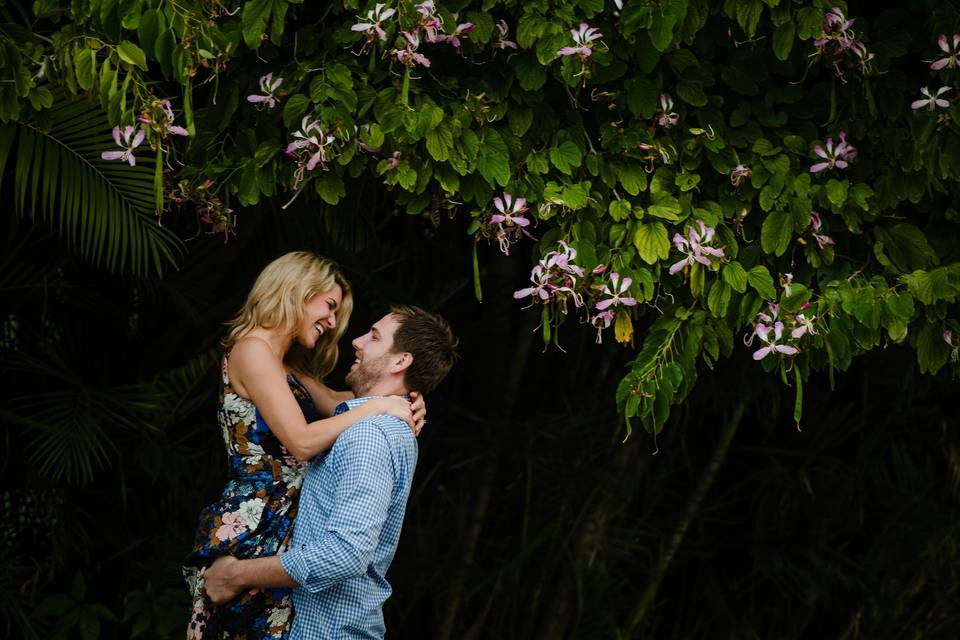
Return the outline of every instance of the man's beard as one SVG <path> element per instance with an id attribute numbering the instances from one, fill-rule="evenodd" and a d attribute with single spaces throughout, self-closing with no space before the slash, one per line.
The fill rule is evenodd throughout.
<path id="1" fill-rule="evenodd" d="M 385 355 L 371 361 L 363 361 L 345 375 L 345 381 L 348 386 L 356 397 L 362 397 L 379 382 L 382 373 L 388 361 L 389 355 Z"/>

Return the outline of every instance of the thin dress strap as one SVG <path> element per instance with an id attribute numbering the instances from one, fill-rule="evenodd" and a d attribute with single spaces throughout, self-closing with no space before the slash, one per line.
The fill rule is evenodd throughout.
<path id="1" fill-rule="evenodd" d="M 221 365 L 221 375 L 222 381 L 225 386 L 230 384 L 228 372 L 228 363 L 230 352 L 229 350 L 224 353 L 222 358 Z"/>

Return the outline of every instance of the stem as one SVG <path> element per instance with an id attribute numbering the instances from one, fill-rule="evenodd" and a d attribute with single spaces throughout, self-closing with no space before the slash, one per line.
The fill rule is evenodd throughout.
<path id="1" fill-rule="evenodd" d="M 637 604 L 626 628 L 621 637 L 630 638 L 635 637 L 635 631 L 645 620 L 655 603 L 658 590 L 676 553 L 680 546 L 690 525 L 697 513 L 725 458 L 732 440 L 743 418 L 746 407 L 746 400 L 740 399 L 725 423 L 718 443 L 694 490 L 691 495 L 681 518 L 670 537 L 668 543 L 652 573 L 649 584 Z"/>
<path id="2" fill-rule="evenodd" d="M 410 67 L 406 65 L 404 73 L 402 84 L 401 97 L 401 104 L 404 106 L 408 106 L 408 97 L 410 78 Z"/>

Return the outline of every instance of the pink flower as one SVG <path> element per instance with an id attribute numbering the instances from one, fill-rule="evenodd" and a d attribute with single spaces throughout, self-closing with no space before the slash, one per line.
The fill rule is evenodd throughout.
<path id="1" fill-rule="evenodd" d="M 416 64 L 429 68 L 431 64 L 430 60 L 416 51 L 420 43 L 419 37 L 416 33 L 402 32 L 402 35 L 407 42 L 405 49 L 393 49 L 390 54 L 407 67 L 412 67 Z"/>
<path id="2" fill-rule="evenodd" d="M 598 344 L 602 343 L 602 331 L 610 326 L 614 318 L 614 312 L 606 310 L 595 315 L 590 321 L 593 326 L 597 329 L 597 342 Z"/>
<path id="3" fill-rule="evenodd" d="M 351 26 L 351 31 L 364 33 L 368 42 L 372 42 L 375 37 L 382 42 L 386 42 L 387 36 L 381 25 L 383 21 L 388 19 L 393 16 L 397 11 L 393 8 L 383 9 L 386 5 L 382 3 L 377 3 L 374 8 L 367 13 L 367 21 L 365 22 L 358 17 L 359 22 Z"/>
<path id="4" fill-rule="evenodd" d="M 731 184 L 737 188 L 744 179 L 750 179 L 752 176 L 752 171 L 747 165 L 739 164 L 731 171 L 730 178 Z"/>
<path id="5" fill-rule="evenodd" d="M 509 24 L 504 20 L 499 20 L 495 25 L 499 34 L 499 40 L 494 44 L 502 50 L 508 48 L 516 50 L 519 48 L 515 42 L 506 39 L 509 31 Z"/>
<path id="6" fill-rule="evenodd" d="M 930 68 L 934 70 L 940 70 L 945 68 L 952 69 L 960 67 L 960 35 L 954 34 L 952 37 L 952 42 L 948 41 L 947 35 L 941 35 L 938 39 L 938 46 L 946 55 L 939 58 L 931 63 Z"/>
<path id="7" fill-rule="evenodd" d="M 124 160 L 128 162 L 130 166 L 136 166 L 136 160 L 133 152 L 144 140 L 145 134 L 144 129 L 132 126 L 126 126 L 121 134 L 120 127 L 113 127 L 113 137 L 117 145 L 125 149 L 122 151 L 105 151 L 101 153 L 101 158 L 105 160 Z"/>
<path id="8" fill-rule="evenodd" d="M 454 32 L 448 39 L 453 47 L 458 48 L 461 46 L 460 36 L 464 36 L 475 30 L 475 24 L 468 22 L 466 23 L 458 24 Z"/>
<path id="9" fill-rule="evenodd" d="M 628 277 L 624 277 L 621 281 L 620 276 L 617 272 L 610 272 L 610 286 L 605 284 L 600 287 L 600 293 L 611 297 L 596 303 L 595 308 L 601 311 L 605 310 L 612 306 L 634 306 L 638 303 L 635 298 L 626 296 L 632 283 L 632 279 Z"/>
<path id="10" fill-rule="evenodd" d="M 557 56 L 567 56 L 576 55 L 582 59 L 584 59 L 592 55 L 592 42 L 601 38 L 602 35 L 597 28 L 593 28 L 583 21 L 577 29 L 570 30 L 570 32 L 576 46 L 572 47 L 564 47 L 557 52 Z"/>
<path id="11" fill-rule="evenodd" d="M 523 198 L 518 198 L 514 201 L 511 194 L 504 192 L 502 200 L 499 196 L 493 199 L 494 206 L 501 213 L 492 215 L 490 220 L 491 224 L 499 224 L 514 225 L 525 227 L 531 222 L 522 215 L 528 210 L 526 206 L 526 200 Z"/>
<path id="12" fill-rule="evenodd" d="M 222 520 L 223 524 L 216 530 L 215 535 L 219 540 L 224 541 L 232 540 L 248 530 L 241 517 L 239 512 L 228 512 L 223 515 Z"/>
<path id="13" fill-rule="evenodd" d="M 688 226 L 686 238 L 678 233 L 673 237 L 673 242 L 677 250 L 686 256 L 669 267 L 669 274 L 673 275 L 696 262 L 708 266 L 714 263 L 714 258 L 719 259 L 725 257 L 722 248 L 707 246 L 715 238 L 715 229 L 706 226 L 702 220 L 697 220 L 695 226 Z"/>
<path id="14" fill-rule="evenodd" d="M 283 79 L 279 77 L 274 80 L 272 72 L 261 77 L 259 82 L 260 86 L 261 94 L 253 94 L 247 96 L 247 101 L 256 104 L 263 104 L 270 108 L 274 108 L 278 102 L 279 98 L 276 93 L 280 86 L 282 85 Z"/>
<path id="15" fill-rule="evenodd" d="M 946 108 L 950 105 L 949 101 L 939 97 L 952 89 L 948 86 L 942 86 L 937 91 L 935 95 L 931 95 L 927 87 L 921 87 L 921 93 L 926 97 L 911 103 L 911 108 L 915 110 L 926 107 L 930 111 L 934 111 L 936 107 Z"/>
<path id="16" fill-rule="evenodd" d="M 840 131 L 839 142 L 835 148 L 832 138 L 827 138 L 826 144 L 826 148 L 820 145 L 816 145 L 814 149 L 814 153 L 825 161 L 811 165 L 810 170 L 811 174 L 827 169 L 838 168 L 843 169 L 847 168 L 849 162 L 853 160 L 857 154 L 857 150 L 850 144 L 846 140 L 845 133 Z"/>
<path id="17" fill-rule="evenodd" d="M 820 250 L 821 250 L 827 245 L 834 245 L 835 243 L 831 237 L 821 233 L 822 223 L 821 215 L 816 211 L 810 211 L 812 235 L 817 242 Z"/>
<path id="18" fill-rule="evenodd" d="M 758 324 L 755 329 L 755 333 L 765 345 L 765 346 L 757 350 L 753 355 L 754 360 L 761 360 L 769 354 L 776 352 L 782 353 L 786 355 L 793 355 L 799 352 L 797 348 L 787 345 L 777 343 L 782 337 L 784 326 L 782 322 L 778 321 L 773 325 L 771 334 L 771 328 L 763 324 Z"/>
<path id="19" fill-rule="evenodd" d="M 659 98 L 660 108 L 659 115 L 657 119 L 657 124 L 663 128 L 668 129 L 677 125 L 679 119 L 679 115 L 672 111 L 674 104 L 673 100 L 667 95 L 661 94 Z"/>

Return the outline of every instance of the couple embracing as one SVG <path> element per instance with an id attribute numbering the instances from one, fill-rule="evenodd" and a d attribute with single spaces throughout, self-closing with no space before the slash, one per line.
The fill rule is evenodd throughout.
<path id="1" fill-rule="evenodd" d="M 385 577 L 397 546 L 417 458 L 416 436 L 426 420 L 422 394 L 431 391 L 446 375 L 456 357 L 456 340 L 443 318 L 413 306 L 397 306 L 351 343 L 357 356 L 346 378 L 350 391 L 335 392 L 320 381 L 333 369 L 353 304 L 349 284 L 331 261 L 307 252 L 293 252 L 276 259 L 261 272 L 224 342 L 218 417 L 227 448 L 230 477 L 218 501 L 202 511 L 195 546 L 183 570 L 194 601 L 187 638 L 273 639 L 382 638 L 385 633 L 381 607 L 392 591 Z"/>

